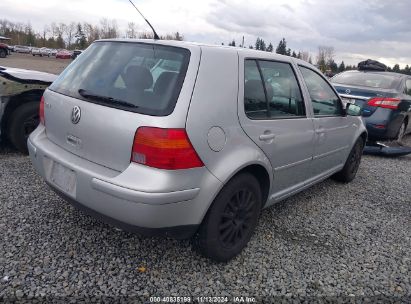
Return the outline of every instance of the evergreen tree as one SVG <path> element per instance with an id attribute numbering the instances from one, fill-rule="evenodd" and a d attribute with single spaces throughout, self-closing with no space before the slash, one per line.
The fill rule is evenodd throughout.
<path id="1" fill-rule="evenodd" d="M 56 42 L 56 47 L 59 48 L 65 48 L 65 43 L 63 39 L 61 34 L 60 33 L 57 37 Z"/>
<path id="2" fill-rule="evenodd" d="M 266 45 L 264 40 L 258 37 L 255 44 L 255 49 L 258 50 L 266 51 Z"/>
<path id="3" fill-rule="evenodd" d="M 345 71 L 345 67 L 346 69 L 344 61 L 342 61 L 338 68 L 338 72 L 341 72 Z"/>
<path id="4" fill-rule="evenodd" d="M 308 63 L 312 64 L 313 62 L 312 61 L 312 57 L 310 55 L 308 62 Z"/>
<path id="5" fill-rule="evenodd" d="M 228 46 L 231 46 L 235 47 L 236 45 L 235 40 L 231 40 L 233 41 L 229 43 Z"/>
<path id="6" fill-rule="evenodd" d="M 337 73 L 338 71 L 338 66 L 337 64 L 334 60 L 330 60 L 328 63 L 329 68 L 331 69 L 332 73 Z"/>
<path id="7" fill-rule="evenodd" d="M 295 51 L 292 52 L 292 57 L 297 58 L 297 55 Z"/>
<path id="8" fill-rule="evenodd" d="M 261 39 L 260 41 L 261 45 L 260 46 L 260 50 L 265 51 L 266 51 L 266 45 L 265 41 Z"/>
<path id="9" fill-rule="evenodd" d="M 271 42 L 270 42 L 266 50 L 268 52 L 273 52 L 273 46 Z"/>
<path id="10" fill-rule="evenodd" d="M 179 41 L 183 41 L 184 39 L 184 37 L 178 32 L 176 32 L 175 35 L 175 40 Z"/>
<path id="11" fill-rule="evenodd" d="M 278 54 L 287 55 L 287 44 L 285 38 L 283 38 L 279 43 L 276 49 L 276 53 Z"/>
<path id="12" fill-rule="evenodd" d="M 35 45 L 36 39 L 36 38 L 33 32 L 32 28 L 30 24 L 28 24 L 26 28 L 26 45 L 33 46 Z"/>
<path id="13" fill-rule="evenodd" d="M 392 70 L 394 72 L 399 73 L 400 71 L 400 69 L 399 64 L 395 64 Z"/>
<path id="14" fill-rule="evenodd" d="M 78 23 L 77 26 L 77 31 L 75 35 L 76 41 L 76 43 L 80 49 L 84 49 L 85 48 L 87 43 L 86 36 L 83 31 L 80 23 Z"/>
<path id="15" fill-rule="evenodd" d="M 286 54 L 287 56 L 291 56 L 291 50 L 292 49 L 288 48 Z"/>
<path id="16" fill-rule="evenodd" d="M 300 59 L 301 59 L 302 55 L 300 50 L 297 55 L 297 58 Z"/>

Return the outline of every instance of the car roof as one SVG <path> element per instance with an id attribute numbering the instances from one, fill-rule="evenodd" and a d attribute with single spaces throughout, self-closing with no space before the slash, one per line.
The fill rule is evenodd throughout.
<path id="1" fill-rule="evenodd" d="M 281 61 L 292 62 L 294 61 L 297 64 L 305 66 L 317 71 L 318 73 L 322 73 L 315 66 L 307 62 L 300 59 L 289 56 L 283 55 L 278 54 L 274 52 L 268 52 L 252 49 L 247 48 L 237 47 L 222 45 L 217 45 L 185 41 L 169 40 L 142 39 L 141 39 L 118 38 L 114 39 L 101 39 L 94 42 L 102 42 L 106 41 L 110 42 L 134 42 L 155 44 L 172 46 L 177 47 L 199 47 L 203 49 L 210 49 L 217 50 L 219 49 L 223 52 L 232 52 L 237 54 L 241 54 L 245 57 L 261 58 L 262 59 L 266 58 L 270 58 Z"/>

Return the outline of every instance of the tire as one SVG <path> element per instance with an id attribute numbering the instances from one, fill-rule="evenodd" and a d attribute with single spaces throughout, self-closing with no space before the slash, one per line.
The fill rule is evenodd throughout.
<path id="1" fill-rule="evenodd" d="M 403 144 L 403 138 L 404 138 L 407 127 L 407 123 L 406 120 L 404 120 L 399 129 L 397 134 L 396 139 L 395 139 L 398 144 L 401 145 Z"/>
<path id="2" fill-rule="evenodd" d="M 355 177 L 359 167 L 361 160 L 363 150 L 364 146 L 364 140 L 360 137 L 356 142 L 353 147 L 348 157 L 342 170 L 333 175 L 332 178 L 338 181 L 346 183 L 351 182 Z"/>
<path id="3" fill-rule="evenodd" d="M 2 49 L 0 49 L 0 58 L 6 58 L 7 54 L 6 50 Z"/>
<path id="4" fill-rule="evenodd" d="M 28 137 L 33 130 L 38 126 L 39 120 L 39 102 L 28 102 L 18 107 L 12 112 L 11 117 L 8 123 L 7 129 L 7 133 L 10 141 L 14 147 L 24 154 L 28 154 L 27 143 Z"/>
<path id="5" fill-rule="evenodd" d="M 226 262 L 239 254 L 249 241 L 257 225 L 262 206 L 262 198 L 260 186 L 256 178 L 252 175 L 248 173 L 243 173 L 236 176 L 226 184 L 217 196 L 212 204 L 197 233 L 194 238 L 193 243 L 194 248 L 200 253 L 206 257 L 219 262 Z"/>

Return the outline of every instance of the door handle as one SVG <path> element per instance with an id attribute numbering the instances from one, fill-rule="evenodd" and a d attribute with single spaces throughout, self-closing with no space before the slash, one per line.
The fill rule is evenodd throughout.
<path id="1" fill-rule="evenodd" d="M 267 133 L 269 134 L 263 134 L 259 136 L 259 139 L 262 141 L 267 141 L 271 140 L 275 138 L 275 134 L 271 133 Z"/>

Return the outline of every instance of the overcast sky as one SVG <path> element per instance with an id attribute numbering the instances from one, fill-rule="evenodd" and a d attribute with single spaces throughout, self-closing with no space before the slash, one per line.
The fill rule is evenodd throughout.
<path id="1" fill-rule="evenodd" d="M 256 0 L 252 1 L 238 0 L 133 0 L 160 35 L 178 31 L 184 35 L 185 40 L 218 44 L 222 42 L 226 44 L 234 38 L 238 45 L 244 35 L 246 45 L 254 44 L 257 36 L 262 37 L 267 43 L 272 42 L 275 48 L 281 38 L 285 37 L 290 48 L 297 51 L 310 51 L 314 58 L 319 45 L 334 46 L 338 63 L 343 60 L 350 65 L 364 59 L 370 58 L 379 60 L 391 66 L 398 62 L 401 67 L 411 63 L 411 23 L 409 15 L 411 11 L 411 0 L 336 0 Z M 125 32 L 127 23 L 131 21 L 135 22 L 141 31 L 149 31 L 147 26 L 127 0 L 0 0 L 0 18 L 18 22 L 30 22 L 34 29 L 41 31 L 46 23 L 57 22 L 85 21 L 97 24 L 102 17 L 116 19 L 121 30 Z"/>

